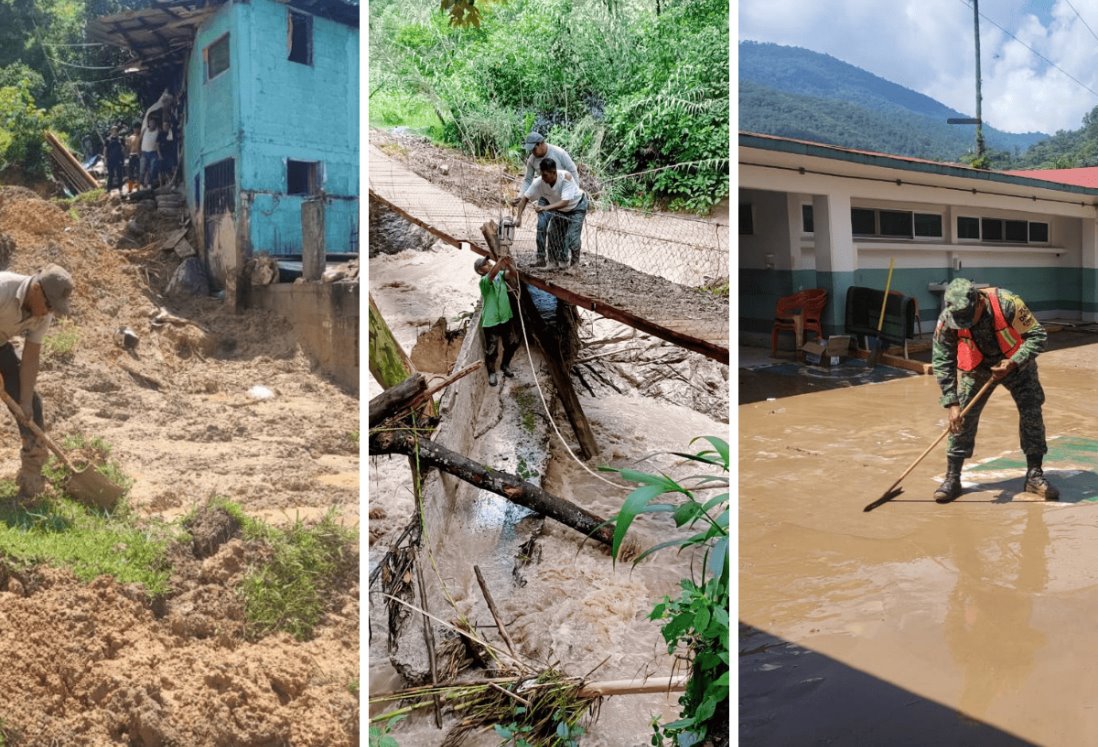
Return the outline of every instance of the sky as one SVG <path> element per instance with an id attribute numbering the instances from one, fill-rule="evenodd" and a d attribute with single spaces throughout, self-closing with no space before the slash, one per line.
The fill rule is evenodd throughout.
<path id="1" fill-rule="evenodd" d="M 969 116 L 975 116 L 975 54 L 971 0 L 739 0 L 739 39 L 797 46 L 824 53 L 929 96 Z M 1074 130 L 1080 128 L 1083 116 L 1098 105 L 1098 0 L 979 0 L 984 122 L 1007 132 Z"/>

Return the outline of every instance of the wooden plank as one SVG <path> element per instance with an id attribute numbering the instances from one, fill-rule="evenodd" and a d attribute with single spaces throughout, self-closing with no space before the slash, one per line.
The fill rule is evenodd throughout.
<path id="1" fill-rule="evenodd" d="M 728 365 L 731 359 L 726 336 L 715 335 L 718 341 L 670 329 L 657 322 L 645 319 L 627 310 L 594 298 L 570 290 L 560 285 L 523 271 L 524 280 L 531 285 L 551 294 L 564 301 L 582 307 L 651 335 L 701 354 Z M 488 251 L 470 237 L 460 238 L 419 219 L 401 207 L 370 189 L 369 195 L 412 223 L 422 228 L 444 242 L 459 248 L 467 243 L 474 252 L 483 256 L 491 256 Z"/>

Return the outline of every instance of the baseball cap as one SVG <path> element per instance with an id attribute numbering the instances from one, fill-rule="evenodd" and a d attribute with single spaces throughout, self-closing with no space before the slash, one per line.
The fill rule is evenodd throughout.
<path id="1" fill-rule="evenodd" d="M 68 315 L 70 311 L 69 301 L 73 288 L 72 276 L 63 268 L 55 264 L 50 264 L 38 272 L 35 277 L 44 293 L 52 313 L 59 315 Z"/>
<path id="2" fill-rule="evenodd" d="M 956 329 L 967 329 L 972 326 L 979 298 L 979 291 L 975 288 L 970 280 L 963 278 L 955 278 L 947 287 L 944 297 L 945 309 L 944 320 L 947 326 Z"/>
<path id="3" fill-rule="evenodd" d="M 526 137 L 523 145 L 524 149 L 528 152 L 532 151 L 536 145 L 545 141 L 545 138 L 540 134 L 536 132 L 530 132 Z"/>

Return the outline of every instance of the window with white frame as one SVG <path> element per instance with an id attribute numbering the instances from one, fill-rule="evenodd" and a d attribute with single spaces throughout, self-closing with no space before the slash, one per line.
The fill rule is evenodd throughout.
<path id="1" fill-rule="evenodd" d="M 851 208 L 852 232 L 854 236 L 863 237 L 922 239 L 943 238 L 943 220 L 941 214 L 887 209 Z"/>
<path id="2" fill-rule="evenodd" d="M 227 70 L 230 65 L 230 57 L 229 34 L 226 34 L 205 48 L 204 53 L 207 74 L 206 79 L 212 80 Z"/>
<path id="3" fill-rule="evenodd" d="M 957 216 L 957 239 L 961 241 L 973 241 L 1018 244 L 1049 242 L 1049 222 L 1028 220 L 964 216 Z"/>

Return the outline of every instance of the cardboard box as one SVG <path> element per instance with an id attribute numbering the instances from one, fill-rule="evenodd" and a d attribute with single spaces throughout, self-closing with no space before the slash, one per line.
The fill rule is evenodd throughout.
<path id="1" fill-rule="evenodd" d="M 815 365 L 833 366 L 838 365 L 848 356 L 852 338 L 848 335 L 835 335 L 828 338 L 805 343 L 802 347 L 806 362 Z"/>

